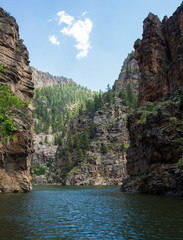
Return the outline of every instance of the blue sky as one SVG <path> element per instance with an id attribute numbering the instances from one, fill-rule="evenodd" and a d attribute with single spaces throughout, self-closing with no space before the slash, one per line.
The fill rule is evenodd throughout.
<path id="1" fill-rule="evenodd" d="M 16 18 L 20 31 L 20 35 L 28 49 L 31 61 L 30 65 L 36 67 L 38 70 L 48 72 L 54 75 L 69 77 L 78 83 L 93 90 L 106 90 L 107 84 L 113 85 L 114 81 L 118 78 L 122 64 L 128 53 L 132 51 L 134 42 L 137 38 L 141 38 L 142 34 L 143 21 L 147 16 L 149 12 L 156 14 L 161 20 L 166 14 L 169 18 L 181 3 L 183 0 L 103 0 L 10 0 L 0 0 L 0 6 Z"/>

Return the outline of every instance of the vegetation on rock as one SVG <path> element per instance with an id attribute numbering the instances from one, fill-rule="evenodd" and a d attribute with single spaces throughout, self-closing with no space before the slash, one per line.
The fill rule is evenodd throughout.
<path id="1" fill-rule="evenodd" d="M 9 137 L 13 138 L 12 134 L 15 129 L 15 122 L 13 119 L 14 116 L 16 116 L 16 111 L 28 106 L 28 103 L 19 99 L 19 98 L 15 96 L 13 92 L 11 91 L 9 86 L 5 85 L 0 83 L 0 137 L 5 138 Z M 0 70 L 1 72 L 5 72 L 6 70 L 0 64 Z M 3 78 L 1 77 L 0 77 L 1 80 Z"/>

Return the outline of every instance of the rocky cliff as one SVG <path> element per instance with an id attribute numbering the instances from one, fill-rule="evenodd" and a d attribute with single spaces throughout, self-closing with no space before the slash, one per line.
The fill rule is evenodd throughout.
<path id="1" fill-rule="evenodd" d="M 134 89 L 137 95 L 137 89 L 139 73 L 137 63 L 134 59 L 133 51 L 124 62 L 124 65 L 118 79 L 111 90 L 105 93 L 103 97 L 105 101 L 104 105 L 99 109 L 92 112 L 81 114 L 77 117 L 71 119 L 67 126 L 66 135 L 62 140 L 62 144 L 58 147 L 55 160 L 49 163 L 49 171 L 46 171 L 46 174 L 35 178 L 35 183 L 38 184 L 54 183 L 55 182 L 67 185 L 120 185 L 127 175 L 126 170 L 126 150 L 129 145 L 129 137 L 126 125 L 127 123 L 127 115 L 131 107 L 131 101 L 135 102 L 135 96 L 132 89 Z M 48 166 L 45 163 L 44 167 Z"/>
<path id="2" fill-rule="evenodd" d="M 14 132 L 15 139 L 8 144 L 4 146 L 1 140 L 0 144 L 0 193 L 11 192 L 21 192 L 30 191 L 32 187 L 31 182 L 32 179 L 31 172 L 30 156 L 33 151 L 33 131 L 32 110 L 30 106 L 19 111 L 14 110 L 14 120 L 18 128 Z M 34 85 L 31 80 L 32 76 L 29 66 L 29 55 L 27 50 L 21 39 L 19 39 L 19 31 L 18 26 L 14 18 L 8 14 L 0 7 L 0 62 L 6 70 L 4 73 L 1 73 L 2 78 L 1 83 L 9 85 L 14 94 L 22 100 L 29 101 L 33 96 Z"/>
<path id="3" fill-rule="evenodd" d="M 150 13 L 144 21 L 143 34 L 143 39 L 135 41 L 135 58 L 137 59 L 141 75 L 139 83 L 139 97 L 138 101 L 139 107 L 137 111 L 129 116 L 128 121 L 128 127 L 130 138 L 130 146 L 127 152 L 127 170 L 129 177 L 124 182 L 121 188 L 122 191 L 142 192 L 151 193 L 161 193 L 183 195 L 183 119 L 182 104 L 183 70 L 183 3 L 170 18 L 165 17 L 162 22 L 154 15 Z"/>
<path id="4" fill-rule="evenodd" d="M 86 116 L 81 116 L 71 121 L 68 127 L 73 132 L 79 133 L 79 138 L 82 139 L 83 135 L 83 130 L 87 129 L 89 136 L 91 120 L 93 125 L 95 132 L 93 136 L 89 140 L 89 149 L 85 153 L 81 162 L 74 167 L 68 174 L 64 180 L 63 183 L 67 185 L 120 185 L 126 176 L 126 150 L 129 143 L 128 138 L 129 140 L 128 132 L 126 126 L 127 112 L 122 106 L 120 99 L 119 102 L 110 105 L 106 105 L 102 110 L 96 111 L 93 117 L 89 118 Z M 71 154 L 71 160 L 73 163 L 77 163 L 78 154 L 76 155 Z M 64 162 L 64 158 L 58 158 L 58 163 L 61 167 Z M 124 149 L 121 148 L 122 140 L 124 143 Z"/>
<path id="5" fill-rule="evenodd" d="M 183 6 L 180 6 L 171 18 L 164 17 L 162 23 L 157 16 L 150 13 L 144 21 L 143 32 L 143 40 L 138 39 L 135 43 L 135 57 L 138 62 L 139 67 L 141 74 L 141 80 L 139 84 L 139 106 L 144 105 L 146 102 L 151 101 L 153 102 L 161 99 L 166 96 L 170 92 L 173 87 L 183 85 L 183 56 Z"/>
<path id="6" fill-rule="evenodd" d="M 61 83 L 65 84 L 70 83 L 74 82 L 73 81 L 72 79 L 64 77 L 54 76 L 48 73 L 42 72 L 43 71 L 38 71 L 36 68 L 32 67 L 31 66 L 32 74 L 32 80 L 34 84 L 35 88 L 39 88 L 51 86 Z"/>
<path id="7" fill-rule="evenodd" d="M 136 84 L 134 85 L 138 86 L 138 83 L 140 75 L 138 64 L 134 57 L 134 51 L 133 51 L 129 54 L 128 55 L 126 59 L 125 59 L 121 69 L 121 71 L 118 78 L 115 82 L 114 84 L 115 88 L 115 93 L 118 94 L 123 88 L 127 86 L 128 83 L 131 83 L 132 85 Z"/>

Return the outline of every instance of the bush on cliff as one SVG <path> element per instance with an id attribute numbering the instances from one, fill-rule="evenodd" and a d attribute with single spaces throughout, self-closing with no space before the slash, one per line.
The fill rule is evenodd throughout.
<path id="1" fill-rule="evenodd" d="M 8 137 L 12 135 L 12 134 L 15 129 L 15 123 L 12 116 L 12 112 L 15 111 L 16 111 L 28 106 L 28 103 L 19 99 L 19 98 L 14 95 L 14 94 L 7 85 L 2 85 L 4 84 L 0 83 L 0 137 L 4 138 L 3 139 Z M 5 69 L 0 64 L 0 72 L 5 72 Z M 2 79 L 1 75 L 0 78 L 1 79 Z"/>

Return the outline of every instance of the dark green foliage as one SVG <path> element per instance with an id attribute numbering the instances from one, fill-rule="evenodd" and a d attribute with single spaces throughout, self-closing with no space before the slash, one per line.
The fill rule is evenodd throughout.
<path id="1" fill-rule="evenodd" d="M 83 161 L 84 157 L 84 155 L 82 149 L 80 148 L 77 155 L 77 163 L 81 163 Z"/>
<path id="2" fill-rule="evenodd" d="M 134 91 L 131 84 L 129 83 L 126 88 L 123 88 L 120 92 L 118 97 L 122 99 L 124 105 L 128 106 L 131 109 L 136 109 L 137 107 L 137 96 L 136 98 L 135 93 Z"/>
<path id="3" fill-rule="evenodd" d="M 47 166 L 49 169 L 54 161 L 54 159 L 49 159 L 47 163 Z"/>
<path id="4" fill-rule="evenodd" d="M 105 154 L 108 152 L 108 147 L 106 143 L 105 143 L 102 148 L 102 153 Z"/>
<path id="5" fill-rule="evenodd" d="M 102 96 L 102 92 L 100 90 L 99 94 L 95 94 L 94 98 L 94 102 L 93 111 L 96 111 L 100 109 L 104 106 L 104 101 Z"/>
<path id="6" fill-rule="evenodd" d="M 73 147 L 75 148 L 79 148 L 81 144 L 80 145 L 80 141 L 78 133 L 75 134 L 73 140 L 74 138 L 73 143 Z"/>
<path id="7" fill-rule="evenodd" d="M 0 136 L 4 138 L 11 136 L 13 132 L 15 129 L 15 124 L 13 120 L 12 113 L 13 111 L 15 115 L 16 113 L 16 111 L 28 106 L 29 103 L 26 102 L 21 100 L 17 97 L 14 94 L 7 85 L 4 85 L 0 83 Z M 0 72 L 5 72 L 5 70 L 0 64 Z M 1 79 L 2 79 L 1 75 L 0 78 Z"/>
<path id="8" fill-rule="evenodd" d="M 34 165 L 33 163 L 32 167 L 33 175 L 35 176 L 44 175 L 46 170 L 48 169 L 44 167 L 39 165 Z"/>
<path id="9" fill-rule="evenodd" d="M 59 145 L 60 147 L 63 143 L 62 142 L 62 135 L 57 135 L 59 134 L 55 135 L 54 140 L 54 145 Z"/>
<path id="10" fill-rule="evenodd" d="M 180 158 L 178 162 L 176 164 L 177 167 L 181 169 L 183 169 L 183 157 L 181 158 Z"/>
<path id="11" fill-rule="evenodd" d="M 180 95 L 180 104 L 179 105 L 181 110 L 183 110 L 183 89 Z"/>
<path id="12" fill-rule="evenodd" d="M 69 149 L 69 152 L 72 152 L 73 150 L 73 138 L 71 132 L 69 132 L 67 140 L 67 144 Z"/>
<path id="13" fill-rule="evenodd" d="M 123 152 L 125 148 L 125 144 L 123 140 L 122 138 L 122 140 L 120 150 Z"/>
<path id="14" fill-rule="evenodd" d="M 48 132 L 50 125 L 52 129 L 52 133 L 63 132 L 63 138 L 65 135 L 65 131 L 64 127 L 70 119 L 76 116 L 80 113 L 81 114 L 87 111 L 88 106 L 92 111 L 94 107 L 94 94 L 86 88 L 76 84 L 77 83 L 70 83 L 68 84 L 59 84 L 52 87 L 47 87 L 35 90 L 35 95 L 34 102 L 35 104 L 34 117 L 38 119 L 38 123 L 35 123 L 35 130 L 37 134 L 41 132 L 49 133 Z M 90 102 L 90 104 L 87 103 Z"/>
<path id="15" fill-rule="evenodd" d="M 48 137 L 46 135 L 45 139 L 45 143 L 48 143 Z"/>
<path id="16" fill-rule="evenodd" d="M 129 55 L 129 57 L 128 57 L 130 61 L 134 58 L 134 51 L 132 51 Z"/>
<path id="17" fill-rule="evenodd" d="M 130 76 L 131 70 L 129 68 L 128 63 L 126 69 L 126 74 L 125 78 L 128 79 Z"/>
<path id="18" fill-rule="evenodd" d="M 89 122 L 89 134 L 90 138 L 94 138 L 95 134 L 95 128 L 92 118 Z"/>
<path id="19" fill-rule="evenodd" d="M 65 156 L 65 154 L 66 152 L 64 148 L 61 148 L 59 152 L 59 157 L 61 157 Z"/>
<path id="20" fill-rule="evenodd" d="M 128 106 L 133 109 L 136 109 L 137 107 L 137 97 L 135 95 L 130 83 L 127 85 L 127 96 Z"/>
<path id="21" fill-rule="evenodd" d="M 89 141 L 88 134 L 85 128 L 84 134 L 82 136 L 81 143 L 82 149 L 86 150 L 86 151 L 90 149 Z"/>
<path id="22" fill-rule="evenodd" d="M 107 87 L 106 98 L 108 104 L 110 105 L 115 101 L 115 97 L 114 99 L 115 95 L 115 94 L 111 89 L 110 85 L 108 83 Z"/>
<path id="23" fill-rule="evenodd" d="M 123 101 L 124 105 L 128 105 L 127 96 L 125 89 L 124 88 L 120 91 L 119 95 L 119 99 L 120 97 Z"/>
<path id="24" fill-rule="evenodd" d="M 71 169 L 71 165 L 70 156 L 69 152 L 66 152 L 66 169 L 69 171 Z"/>

